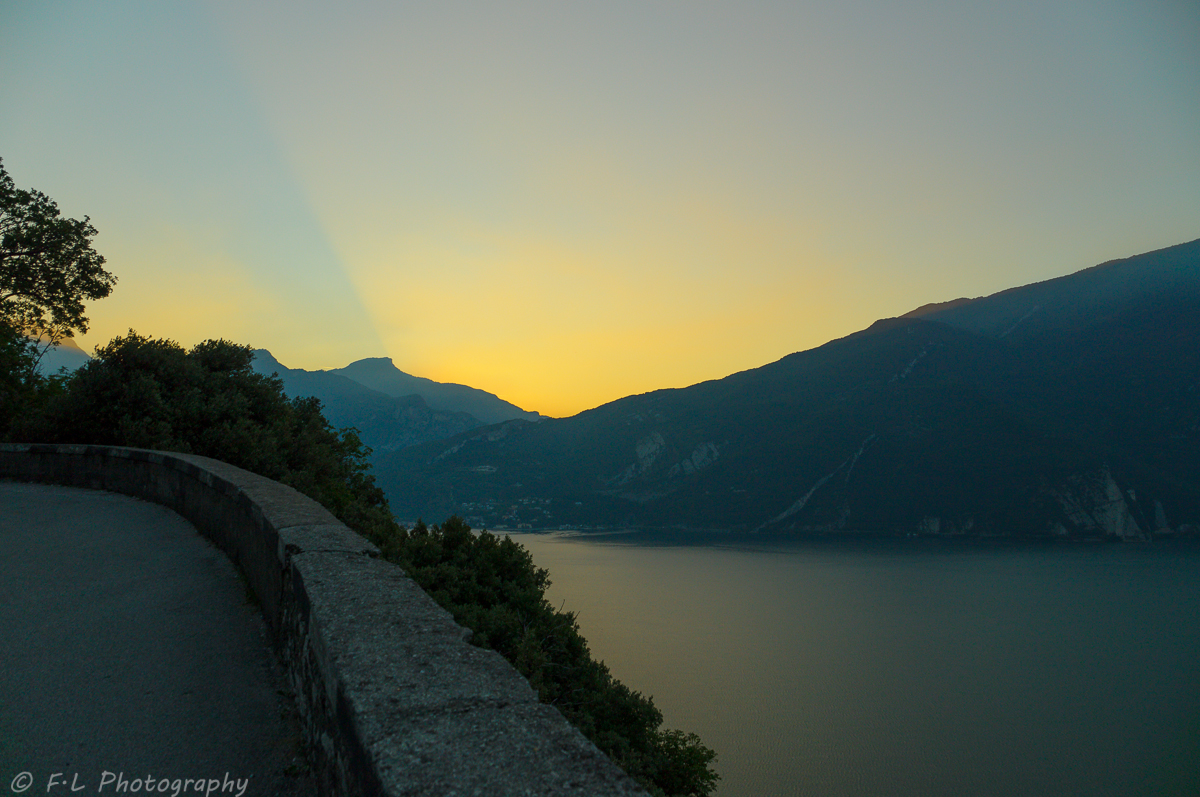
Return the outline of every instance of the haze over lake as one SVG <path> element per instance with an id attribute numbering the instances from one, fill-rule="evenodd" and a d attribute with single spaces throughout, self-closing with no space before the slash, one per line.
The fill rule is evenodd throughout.
<path id="1" fill-rule="evenodd" d="M 754 541 L 719 535 L 690 537 L 642 533 L 585 536 L 563 532 L 514 535 L 551 574 L 550 601 L 575 613 L 595 655 L 630 687 L 652 695 L 668 726 L 696 732 L 718 753 L 722 797 L 781 795 L 1061 795 L 1196 794 L 1200 779 L 1200 546 L 1176 544 L 1005 545 L 930 541 L 835 543 Z"/>

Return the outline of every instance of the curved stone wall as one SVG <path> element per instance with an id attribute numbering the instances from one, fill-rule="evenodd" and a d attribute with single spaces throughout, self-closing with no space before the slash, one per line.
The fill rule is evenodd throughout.
<path id="1" fill-rule="evenodd" d="M 116 447 L 0 443 L 0 477 L 113 491 L 160 503 L 179 513 L 222 548 L 244 573 L 277 640 L 302 716 L 312 761 L 323 793 L 340 795 L 641 795 L 645 793 L 552 707 L 539 703 L 528 682 L 497 654 L 468 644 L 469 634 L 397 567 L 378 558 L 378 550 L 314 501 L 284 485 L 218 461 L 198 456 Z"/>

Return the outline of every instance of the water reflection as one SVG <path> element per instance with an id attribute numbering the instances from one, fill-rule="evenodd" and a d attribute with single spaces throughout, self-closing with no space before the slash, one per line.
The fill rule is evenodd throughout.
<path id="1" fill-rule="evenodd" d="M 958 795 L 1196 793 L 1200 768 L 1200 550 L 1183 546 L 1050 546 L 912 541 L 799 542 L 750 540 L 730 536 L 633 533 L 596 535 L 514 534 L 551 573 L 550 599 L 576 613 L 594 652 L 627 684 L 653 695 L 670 726 L 697 731 L 718 753 L 723 795 Z"/>

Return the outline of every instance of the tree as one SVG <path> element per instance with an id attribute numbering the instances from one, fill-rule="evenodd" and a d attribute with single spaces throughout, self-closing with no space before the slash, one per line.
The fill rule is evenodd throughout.
<path id="1" fill-rule="evenodd" d="M 63 218 L 55 202 L 39 191 L 17 189 L 0 161 L 0 321 L 17 332 L 45 336 L 52 342 L 73 336 L 74 331 L 86 332 L 88 320 L 83 314 L 85 301 L 108 297 L 116 281 L 114 276 L 103 268 L 105 259 L 92 248 L 92 239 L 97 233 L 87 216 L 80 220 Z"/>
<path id="2" fill-rule="evenodd" d="M 555 706 L 576 727 L 655 797 L 704 797 L 714 791 L 719 776 L 713 768 L 715 755 L 696 734 L 660 728 L 664 719 L 651 698 L 632 690 L 613 677 L 605 663 L 594 659 L 573 613 L 556 610 L 545 597 L 550 573 L 536 566 L 528 550 L 513 540 L 484 531 L 478 535 L 457 515 L 430 528 L 420 521 L 410 530 L 400 529 L 368 537 L 380 547 L 385 558 L 399 565 L 436 601 L 450 612 L 458 623 L 472 629 L 471 643 L 497 651 L 528 679 L 542 701 Z"/>
<path id="3" fill-rule="evenodd" d="M 352 429 L 333 430 L 322 414 L 319 399 L 286 397 L 279 377 L 261 375 L 252 370 L 253 349 L 223 340 L 208 340 L 187 351 L 172 340 L 154 339 L 131 332 L 96 349 L 96 357 L 77 370 L 49 400 L 14 423 L 13 436 L 18 440 L 127 446 L 198 454 L 218 459 L 284 483 L 317 500 L 349 526 L 367 535 L 396 527 L 383 494 L 370 473 L 369 452 Z"/>
<path id="4" fill-rule="evenodd" d="M 37 392 L 36 349 L 26 337 L 11 329 L 5 323 L 0 323 L 0 440 L 6 439 L 8 430 L 14 419 L 33 399 Z"/>

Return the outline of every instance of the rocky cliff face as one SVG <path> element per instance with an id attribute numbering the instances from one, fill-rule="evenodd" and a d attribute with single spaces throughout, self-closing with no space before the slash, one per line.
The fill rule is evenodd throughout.
<path id="1" fill-rule="evenodd" d="M 1074 477 L 1068 486 L 1052 493 L 1065 515 L 1067 524 L 1057 523 L 1052 531 L 1060 536 L 1071 533 L 1095 534 L 1128 540 L 1145 538 L 1149 531 L 1140 527 L 1126 500 L 1126 493 L 1122 490 L 1108 470 L 1104 469 L 1098 473 Z"/>

